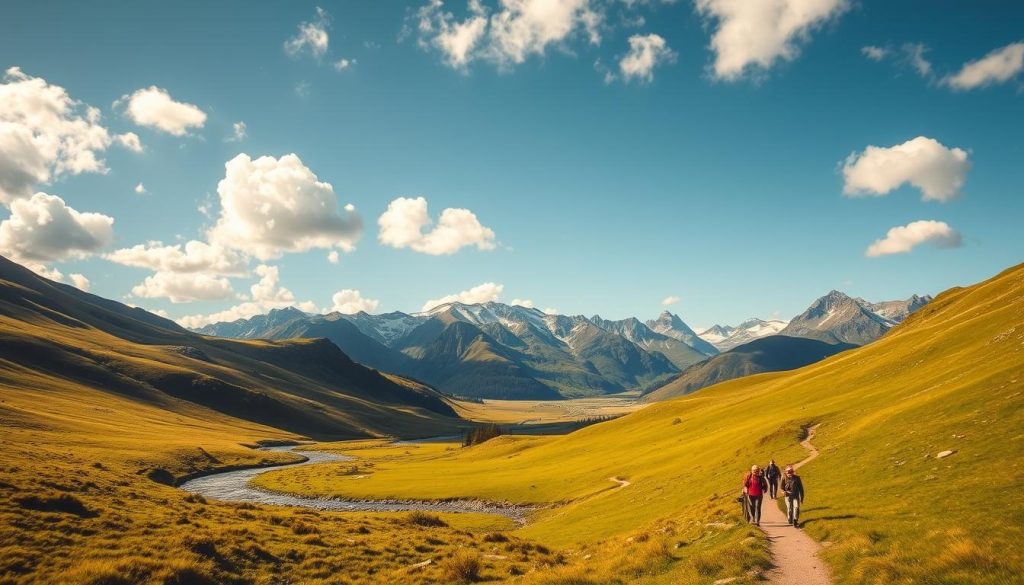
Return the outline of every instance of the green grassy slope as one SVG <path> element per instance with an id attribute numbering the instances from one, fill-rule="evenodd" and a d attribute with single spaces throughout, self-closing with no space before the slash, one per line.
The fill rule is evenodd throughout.
<path id="1" fill-rule="evenodd" d="M 356 480 L 340 477 L 327 466 L 280 471 L 261 477 L 263 485 L 297 491 L 373 497 L 478 497 L 564 504 L 543 512 L 521 534 L 556 544 L 590 543 L 649 526 L 665 517 L 688 523 L 700 521 L 701 510 L 735 494 L 744 468 L 772 457 L 785 463 L 804 457 L 796 442 L 802 426 L 820 422 L 815 442 L 822 455 L 802 470 L 808 490 L 805 517 L 809 534 L 829 543 L 824 554 L 841 583 L 1014 583 L 1024 569 L 1020 543 L 1024 533 L 1024 508 L 1018 487 L 1024 484 L 1024 395 L 1024 268 L 1023 264 L 975 286 L 947 291 L 876 342 L 792 372 L 765 374 L 735 380 L 560 438 L 504 437 L 471 449 L 392 456 L 378 461 L 370 477 Z M 610 476 L 628 479 L 633 485 L 616 490 Z M 941 460 L 935 456 L 946 449 L 956 453 Z"/>

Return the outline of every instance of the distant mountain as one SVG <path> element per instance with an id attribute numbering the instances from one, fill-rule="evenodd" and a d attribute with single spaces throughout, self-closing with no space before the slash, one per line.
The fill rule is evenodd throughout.
<path id="1" fill-rule="evenodd" d="M 325 438 L 345 438 L 375 436 L 426 436 L 453 431 L 465 425 L 456 415 L 448 400 L 422 383 L 376 372 L 357 363 L 327 339 L 292 339 L 285 341 L 241 341 L 208 337 L 187 331 L 170 320 L 48 280 L 0 256 L 0 385 L 13 393 L 23 388 L 47 388 L 82 400 L 84 409 L 97 391 L 115 401 L 128 401 L 184 415 L 226 416 Z M 285 310 L 226 327 L 239 334 L 258 326 L 277 330 L 307 316 L 299 311 Z"/>
<path id="2" fill-rule="evenodd" d="M 397 312 L 374 316 L 363 312 L 352 315 L 309 315 L 291 308 L 246 320 L 213 324 L 198 331 L 206 335 L 282 339 L 313 336 L 328 338 L 359 362 L 371 367 L 421 379 L 452 395 L 520 399 L 546 399 L 607 394 L 657 384 L 682 370 L 673 360 L 688 365 L 705 357 L 680 341 L 654 333 L 636 319 L 629 334 L 636 342 L 623 335 L 627 329 L 611 325 L 606 329 L 581 316 L 572 317 L 548 315 L 536 309 L 498 303 L 468 304 L 455 302 L 413 315 Z"/>
<path id="3" fill-rule="evenodd" d="M 919 296 L 915 294 L 912 297 L 906 300 L 886 301 L 868 304 L 868 307 L 877 314 L 895 323 L 900 323 L 904 320 L 911 314 L 933 300 L 932 295 Z"/>
<path id="4" fill-rule="evenodd" d="M 834 290 L 816 300 L 806 311 L 794 318 L 779 334 L 820 340 L 830 343 L 851 343 L 857 345 L 863 345 L 878 339 L 897 323 L 873 311 L 870 304 L 863 300 L 853 298 L 839 291 Z"/>
<path id="5" fill-rule="evenodd" d="M 679 316 L 664 310 L 656 320 L 647 321 L 646 325 L 655 332 L 673 338 L 682 342 L 706 356 L 718 355 L 719 351 L 713 344 L 702 338 L 687 325 Z"/>
<path id="6" fill-rule="evenodd" d="M 750 342 L 694 365 L 666 384 L 646 394 L 643 400 L 648 402 L 659 401 L 683 395 L 725 381 L 754 374 L 795 369 L 819 361 L 838 353 L 858 346 L 844 343 L 833 344 L 818 340 L 797 338 L 780 335 L 770 335 Z"/>
<path id="7" fill-rule="evenodd" d="M 700 338 L 712 345 L 720 351 L 724 352 L 757 339 L 768 336 L 777 334 L 786 327 L 787 322 L 779 320 L 765 320 L 757 318 L 752 318 L 740 323 L 737 327 L 716 325 L 700 333 Z"/>
<path id="8" fill-rule="evenodd" d="M 692 338 L 698 340 L 700 347 L 706 347 L 712 354 L 705 353 L 682 339 L 657 332 L 634 317 L 616 321 L 605 320 L 596 315 L 589 320 L 606 331 L 617 334 L 650 352 L 659 352 L 669 359 L 673 364 L 681 370 L 718 352 L 714 348 L 693 334 Z M 690 330 L 682 321 L 676 318 L 685 329 Z"/>

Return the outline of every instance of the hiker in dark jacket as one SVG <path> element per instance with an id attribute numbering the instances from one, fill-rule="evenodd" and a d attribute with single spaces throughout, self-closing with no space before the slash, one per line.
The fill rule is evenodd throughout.
<path id="1" fill-rule="evenodd" d="M 771 459 L 769 464 L 765 469 L 765 477 L 768 483 L 770 498 L 774 500 L 777 498 L 778 485 L 781 477 L 781 472 L 774 459 Z"/>
<path id="2" fill-rule="evenodd" d="M 763 496 L 768 487 L 767 483 L 763 476 L 759 467 L 755 465 L 751 467 L 751 472 L 744 478 L 743 485 L 743 492 L 747 497 L 750 508 L 750 522 L 758 526 L 760 525 L 761 511 Z"/>
<path id="3" fill-rule="evenodd" d="M 792 465 L 788 465 L 785 471 L 785 475 L 782 480 L 781 485 L 785 498 L 789 523 L 795 527 L 799 527 L 799 512 L 805 496 L 805 492 L 801 478 L 796 474 Z"/>

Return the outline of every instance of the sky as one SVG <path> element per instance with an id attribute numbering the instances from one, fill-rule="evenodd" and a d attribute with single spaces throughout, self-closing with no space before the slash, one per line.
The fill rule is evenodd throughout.
<path id="1" fill-rule="evenodd" d="M 749 317 L 790 319 L 832 288 L 878 302 L 975 283 L 1024 260 L 1024 4 L 992 1 L 788 0 L 755 3 L 732 0 L 420 0 L 413 2 L 10 2 L 3 5 L 0 32 L 0 254 L 75 286 L 197 326 L 294 305 L 309 311 L 413 312 L 447 300 L 512 302 L 567 314 L 652 318 L 667 307 L 696 328 L 737 323 Z"/>

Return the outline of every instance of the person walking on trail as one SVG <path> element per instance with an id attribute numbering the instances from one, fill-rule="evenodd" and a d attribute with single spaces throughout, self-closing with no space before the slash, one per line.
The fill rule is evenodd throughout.
<path id="1" fill-rule="evenodd" d="M 788 465 L 785 470 L 785 475 L 781 484 L 786 503 L 788 520 L 791 525 L 800 528 L 799 519 L 800 508 L 803 502 L 805 495 L 805 491 L 801 478 L 796 474 L 792 465 Z"/>
<path id="2" fill-rule="evenodd" d="M 781 478 L 781 471 L 776 464 L 774 459 L 771 459 L 769 464 L 765 469 L 765 477 L 768 483 L 769 489 L 769 496 L 773 501 L 777 498 L 778 485 Z"/>
<path id="3" fill-rule="evenodd" d="M 760 469 L 757 465 L 753 465 L 749 474 L 744 478 L 743 489 L 749 503 L 750 511 L 750 517 L 749 522 L 759 526 L 761 517 L 761 511 L 763 496 L 768 487 L 767 483 L 762 474 Z"/>

